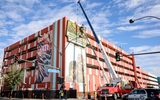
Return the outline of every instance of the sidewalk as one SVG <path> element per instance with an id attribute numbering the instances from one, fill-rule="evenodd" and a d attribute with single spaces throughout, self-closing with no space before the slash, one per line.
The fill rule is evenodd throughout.
<path id="1" fill-rule="evenodd" d="M 23 98 L 24 99 L 20 98 L 12 98 L 12 100 L 61 100 L 59 99 L 35 99 Z M 88 100 L 86 99 L 78 98 L 80 99 L 76 98 L 78 99 L 69 98 L 67 99 L 60 99 L 63 100 Z M 0 100 L 10 100 L 10 98 L 4 97 L 0 97 Z M 90 100 L 91 100 L 91 99 L 90 98 Z"/>

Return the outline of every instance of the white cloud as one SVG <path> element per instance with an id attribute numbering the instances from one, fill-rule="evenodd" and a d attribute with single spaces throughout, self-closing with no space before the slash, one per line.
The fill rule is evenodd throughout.
<path id="1" fill-rule="evenodd" d="M 139 30 L 145 28 L 145 26 L 143 25 L 137 25 L 133 26 L 125 26 L 117 27 L 118 30 L 125 31 L 132 31 Z"/>
<path id="2" fill-rule="evenodd" d="M 14 21 L 24 21 L 25 18 L 24 15 L 32 11 L 31 10 L 31 9 L 35 3 L 38 3 L 38 0 L 5 0 L 7 1 L 2 1 L 0 2 L 1 4 L 0 3 L 1 8 L 0 10 L 0 14 L 2 13 L 4 14 L 0 15 L 0 19 L 1 18 L 8 20 L 7 18 L 12 19 Z"/>
<path id="3" fill-rule="evenodd" d="M 32 7 L 35 3 L 39 3 L 41 1 L 39 0 L 5 0 L 9 3 L 16 4 L 16 3 L 22 5 L 29 6 L 27 7 Z"/>
<path id="4" fill-rule="evenodd" d="M 0 21 L 0 27 L 3 27 L 4 26 L 4 22 L 2 21 Z"/>
<path id="5" fill-rule="evenodd" d="M 160 8 L 160 4 L 155 4 L 157 5 L 150 5 L 149 8 L 148 6 L 146 10 L 142 9 L 140 10 L 135 12 L 134 16 L 142 17 L 145 16 L 153 16 L 160 17 L 160 12 L 159 14 Z"/>
<path id="6" fill-rule="evenodd" d="M 2 19 L 6 17 L 5 12 L 1 10 L 0 11 L 0 19 Z"/>
<path id="7" fill-rule="evenodd" d="M 126 8 L 131 9 L 131 8 L 135 8 L 145 3 L 146 0 L 129 0 L 125 2 L 125 4 Z"/>
<path id="8" fill-rule="evenodd" d="M 139 38 L 147 38 L 160 37 L 160 30 L 147 30 L 145 31 L 139 32 L 139 34 L 132 37 Z"/>
<path id="9" fill-rule="evenodd" d="M 125 8 L 127 10 L 131 10 L 140 6 L 146 3 L 148 1 L 146 0 L 124 0 L 126 1 L 122 0 L 114 0 L 114 2 L 118 4 L 116 5 L 121 8 Z"/>
<path id="10" fill-rule="evenodd" d="M 15 38 L 18 38 L 27 36 L 38 31 L 43 28 L 51 24 L 53 22 L 51 21 L 50 23 L 50 19 L 46 20 L 33 21 L 27 24 L 23 24 L 17 27 L 13 28 L 13 31 L 17 34 L 15 35 L 11 35 Z"/>
<path id="11" fill-rule="evenodd" d="M 88 4 L 86 9 L 93 9 L 94 8 L 102 5 L 102 3 L 100 3 L 94 2 L 96 3 L 92 3 Z"/>
<path id="12" fill-rule="evenodd" d="M 149 72 L 153 74 L 160 75 L 160 71 L 159 70 L 155 70 L 155 69 L 160 68 L 160 63 L 159 65 L 160 58 L 160 54 L 151 54 L 153 55 L 149 55 L 141 56 L 143 55 L 139 56 L 136 56 L 136 65 L 137 65 L 143 68 L 143 70 L 147 70 L 145 71 Z"/>
<path id="13" fill-rule="evenodd" d="M 8 30 L 4 28 L 0 28 L 0 37 L 5 36 L 7 36 L 9 32 L 8 31 Z"/>
<path id="14" fill-rule="evenodd" d="M 124 50 L 125 46 L 126 45 L 129 43 L 115 41 L 111 39 L 107 39 L 107 41 L 108 41 L 120 48 Z"/>
<path id="15" fill-rule="evenodd" d="M 160 69 L 159 71 L 160 67 L 160 66 L 155 66 L 153 69 L 152 67 L 147 69 L 147 70 L 145 71 L 150 72 L 153 74 L 158 76 L 159 78 Z"/>
<path id="16" fill-rule="evenodd" d="M 125 17 L 123 16 L 121 17 L 119 22 L 116 23 L 117 26 L 121 25 L 120 28 L 120 29 L 125 30 L 126 26 L 124 25 L 129 25 L 129 19 L 135 19 L 140 18 L 146 16 L 153 16 L 160 17 L 160 12 L 159 14 L 160 8 L 160 1 L 158 0 L 153 0 L 155 1 L 149 0 L 126 0 L 128 1 L 118 0 L 121 1 L 117 3 L 122 6 L 119 6 L 119 9 L 123 9 L 125 10 L 121 10 L 119 11 L 123 11 L 123 13 L 121 12 L 123 14 L 120 15 L 125 14 L 124 12 L 125 12 L 128 13 L 129 11 L 129 15 L 125 16 Z M 146 25 L 143 23 L 156 22 L 158 23 L 159 21 L 157 19 L 151 18 L 146 20 L 144 19 L 145 20 L 140 20 L 134 23 L 134 25 L 136 24 L 140 24 L 138 25 L 142 24 L 139 22 L 144 22 L 142 23 L 144 27 L 145 28 L 151 27 L 155 24 L 146 24 Z M 132 29 L 131 30 L 137 27 L 128 27 Z M 128 8 L 128 9 L 124 9 L 126 8 Z M 130 9 L 133 8 L 135 9 Z"/>
<path id="17" fill-rule="evenodd" d="M 132 17 L 129 17 L 135 19 L 140 18 L 146 16 L 151 16 L 160 17 L 160 12 L 159 14 L 160 8 L 160 0 L 159 3 L 156 3 L 156 1 L 152 2 L 148 2 L 148 4 L 144 5 L 141 6 L 137 8 L 133 11 L 132 10 L 133 14 Z M 137 21 L 135 24 L 139 22 L 140 24 L 140 22 L 147 23 L 156 22 L 160 22 L 158 20 L 154 18 L 148 17 L 149 18 L 145 18 Z M 150 27 L 152 25 L 151 23 Z"/>
<path id="18" fill-rule="evenodd" d="M 104 37 L 105 35 L 110 33 L 110 30 L 108 26 L 109 26 L 109 24 L 108 15 L 106 13 L 100 12 L 96 14 L 92 17 L 91 16 L 91 21 L 92 25 L 94 28 L 97 34 L 99 34 Z"/>
<path id="19" fill-rule="evenodd" d="M 43 11 L 45 11 L 45 14 L 43 15 L 42 10 L 37 10 L 37 13 L 33 16 L 34 20 L 30 21 L 29 23 L 25 23 L 21 24 L 18 26 L 13 28 L 12 31 L 15 33 L 11 35 L 9 35 L 13 38 L 17 40 L 18 39 L 24 38 L 24 37 L 29 35 L 30 34 L 34 33 L 47 26 L 51 24 L 55 21 L 65 16 L 67 16 L 71 19 L 75 21 L 79 21 L 77 22 L 80 23 L 85 20 L 83 19 L 79 16 L 77 16 L 76 12 L 74 10 L 72 5 L 68 5 L 66 6 L 65 6 L 60 9 L 54 8 L 56 9 L 52 10 L 48 7 L 46 6 L 45 5 Z M 42 15 L 40 15 L 41 13 Z M 64 12 L 65 11 L 67 12 Z"/>
<path id="20" fill-rule="evenodd" d="M 152 47 L 145 45 L 144 46 L 136 47 L 131 47 L 129 48 L 131 52 L 132 50 L 134 53 L 138 53 L 146 51 Z"/>
<path id="21" fill-rule="evenodd" d="M 33 19 L 37 21 L 41 20 L 41 21 L 45 20 L 47 21 L 48 19 L 48 22 L 52 22 L 56 20 L 65 16 L 66 16 L 70 19 L 75 21 L 80 24 L 83 24 L 81 23 L 88 25 L 86 22 L 86 20 L 81 10 L 79 8 L 77 11 L 76 6 L 77 5 L 71 4 L 67 4 L 69 5 L 60 8 L 56 8 L 56 7 L 53 9 L 50 8 L 46 5 L 42 5 L 40 4 L 42 10 L 38 10 L 36 11 L 34 16 L 32 16 L 32 20 Z M 102 11 L 96 13 L 96 17 L 91 17 L 91 20 L 95 23 L 92 23 L 95 29 L 98 30 L 98 34 L 100 32 L 106 32 L 106 30 L 105 30 L 101 27 L 99 27 L 99 24 L 103 24 L 104 26 L 102 27 L 106 27 L 108 23 L 107 14 L 106 12 L 106 14 Z M 87 6 L 87 7 L 91 8 L 99 6 L 101 4 L 96 4 L 92 3 L 94 4 L 91 3 L 91 4 Z M 37 25 L 40 26 L 44 26 L 42 25 Z M 18 29 L 20 28 L 16 29 L 16 30 L 20 30 Z M 109 33 L 108 31 L 107 29 L 107 33 Z M 24 24 L 23 27 L 25 27 Z M 21 33 L 20 31 L 19 33 Z M 22 28 L 22 25 L 21 26 Z"/>
<path id="22" fill-rule="evenodd" d="M 24 20 L 22 16 L 15 11 L 9 11 L 6 13 L 7 17 L 8 17 L 16 21 L 20 21 Z"/>

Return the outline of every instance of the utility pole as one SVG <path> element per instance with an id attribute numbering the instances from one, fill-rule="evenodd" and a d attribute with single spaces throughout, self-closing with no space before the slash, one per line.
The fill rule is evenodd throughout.
<path id="1" fill-rule="evenodd" d="M 141 87 L 139 81 L 137 77 L 136 65 L 135 62 L 134 55 L 132 55 L 133 68 L 134 72 L 134 76 L 136 84 L 135 83 L 136 87 L 137 88 Z M 137 86 L 138 84 L 139 86 L 140 87 Z"/>

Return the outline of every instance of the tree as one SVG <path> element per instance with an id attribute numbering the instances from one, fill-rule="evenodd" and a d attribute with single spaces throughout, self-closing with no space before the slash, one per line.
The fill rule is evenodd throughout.
<path id="1" fill-rule="evenodd" d="M 24 70 L 26 69 L 22 68 L 20 68 L 16 63 L 14 64 L 10 66 L 9 65 L 9 70 L 8 71 L 5 75 L 5 76 L 4 80 L 6 84 L 4 85 L 8 85 L 7 86 L 11 92 L 11 97 L 12 95 L 12 93 L 16 86 L 20 84 L 19 83 L 23 80 L 24 74 Z"/>

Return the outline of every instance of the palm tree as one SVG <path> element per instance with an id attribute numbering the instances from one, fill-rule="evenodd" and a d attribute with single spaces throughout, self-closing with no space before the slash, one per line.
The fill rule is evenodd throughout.
<path id="1" fill-rule="evenodd" d="M 19 85 L 19 83 L 23 80 L 24 72 L 25 69 L 23 68 L 18 67 L 18 66 L 15 62 L 15 64 L 9 66 L 9 70 L 5 75 L 4 80 L 6 84 L 4 85 L 7 85 L 8 89 L 9 88 L 11 96 L 12 96 L 13 90 L 17 87 L 15 86 Z"/>

